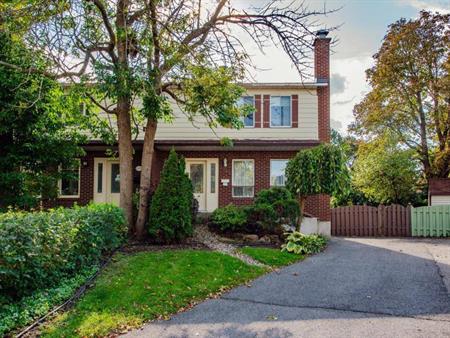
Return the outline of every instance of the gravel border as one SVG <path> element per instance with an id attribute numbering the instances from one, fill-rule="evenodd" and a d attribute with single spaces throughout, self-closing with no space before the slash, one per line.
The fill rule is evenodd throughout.
<path id="1" fill-rule="evenodd" d="M 194 241 L 201 243 L 212 250 L 224 253 L 239 259 L 244 262 L 248 264 L 263 267 L 267 267 L 267 266 L 255 260 L 249 256 L 244 254 L 239 251 L 237 246 L 228 243 L 224 243 L 219 240 L 219 236 L 211 232 L 205 224 L 199 224 L 194 226 Z"/>

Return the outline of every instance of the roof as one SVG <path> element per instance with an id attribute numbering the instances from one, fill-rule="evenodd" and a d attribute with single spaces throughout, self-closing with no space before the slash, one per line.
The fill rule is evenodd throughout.
<path id="1" fill-rule="evenodd" d="M 297 151 L 303 148 L 307 148 L 319 145 L 321 141 L 315 140 L 273 140 L 247 139 L 245 140 L 233 140 L 233 147 L 228 147 L 220 144 L 220 140 L 155 140 L 155 149 L 165 151 L 167 151 L 174 147 L 178 150 L 213 151 L 292 151 Z M 93 140 L 84 145 L 85 149 L 93 151 L 103 151 L 108 148 L 116 149 L 118 144 L 111 146 L 97 140 Z M 132 143 L 139 147 L 143 144 L 143 140 L 137 140 Z"/>
<path id="2" fill-rule="evenodd" d="M 431 178 L 433 179 L 429 179 L 429 194 L 432 195 L 450 195 L 450 178 Z"/>
<path id="3" fill-rule="evenodd" d="M 260 88 L 275 89 L 279 88 L 284 89 L 298 89 L 309 88 L 324 87 L 328 86 L 328 82 L 324 82 L 317 78 L 314 82 L 261 82 L 243 83 L 239 83 L 242 87 L 247 88 Z"/>

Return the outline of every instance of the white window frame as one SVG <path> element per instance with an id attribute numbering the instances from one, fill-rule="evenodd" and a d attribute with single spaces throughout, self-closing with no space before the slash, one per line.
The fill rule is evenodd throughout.
<path id="1" fill-rule="evenodd" d="M 281 185 L 272 185 L 271 176 L 272 178 L 272 162 L 275 161 L 284 161 L 288 162 L 290 160 L 288 159 L 270 159 L 269 177 L 269 181 L 270 187 L 285 187 L 286 184 L 279 186 Z M 285 181 L 284 183 L 286 183 L 286 176 L 284 173 Z"/>
<path id="2" fill-rule="evenodd" d="M 270 96 L 269 105 L 269 112 L 270 128 L 292 128 L 292 95 L 272 95 Z M 272 97 L 289 97 L 290 99 L 290 121 L 289 125 L 285 126 L 273 126 L 272 123 L 272 112 L 271 107 Z"/>
<path id="3" fill-rule="evenodd" d="M 62 195 L 62 179 L 59 179 L 58 182 L 58 198 L 62 199 L 67 198 L 80 198 L 81 180 L 81 161 L 82 160 L 78 159 L 78 194 L 76 195 Z M 59 170 L 62 171 L 62 166 L 59 166 Z"/>
<path id="4" fill-rule="evenodd" d="M 242 121 L 244 125 L 244 128 L 255 128 L 256 109 L 256 100 L 255 95 L 242 95 L 241 98 L 246 97 L 253 97 L 253 109 L 254 107 L 253 116 L 253 125 L 249 126 L 246 126 L 244 120 L 245 122 L 245 117 L 242 117 Z"/>
<path id="5" fill-rule="evenodd" d="M 235 198 L 253 198 L 255 193 L 255 160 L 253 159 L 233 159 L 232 162 L 232 185 L 231 183 L 232 197 Z M 253 194 L 250 196 L 238 196 L 234 195 L 234 163 L 237 161 L 241 162 L 244 161 L 251 161 L 253 164 Z"/>

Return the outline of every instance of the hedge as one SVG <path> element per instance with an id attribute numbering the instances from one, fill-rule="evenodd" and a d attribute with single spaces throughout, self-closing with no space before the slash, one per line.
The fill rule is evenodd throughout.
<path id="1" fill-rule="evenodd" d="M 87 206 L 68 209 L 61 208 L 42 212 L 8 212 L 0 215 L 0 304 L 8 299 L 13 300 L 32 294 L 35 290 L 48 288 L 57 284 L 61 278 L 71 277 L 82 269 L 98 263 L 105 252 L 109 252 L 120 246 L 125 241 L 127 230 L 122 210 L 115 206 L 104 204 L 92 204 Z"/>

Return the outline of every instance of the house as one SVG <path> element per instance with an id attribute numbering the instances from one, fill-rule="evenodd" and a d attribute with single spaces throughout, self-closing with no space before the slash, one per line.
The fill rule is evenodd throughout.
<path id="1" fill-rule="evenodd" d="M 429 206 L 442 205 L 450 205 L 450 178 L 433 178 L 429 180 L 428 203 Z"/>
<path id="2" fill-rule="evenodd" d="M 255 113 L 244 120 L 245 127 L 239 130 L 219 128 L 212 131 L 203 120 L 196 120 L 192 124 L 179 109 L 174 107 L 175 120 L 170 124 L 160 123 L 156 134 L 155 149 L 152 177 L 152 189 L 157 186 L 161 169 L 171 147 L 186 158 L 187 170 L 192 180 L 200 211 L 211 212 L 216 208 L 232 203 L 237 205 L 250 204 L 258 191 L 273 186 L 285 185 L 284 171 L 287 161 L 295 155 L 299 149 L 315 146 L 330 141 L 330 71 L 329 52 L 331 39 L 327 37 L 328 32 L 320 30 L 314 43 L 315 65 L 315 81 L 308 83 L 255 83 L 243 84 L 247 91 L 241 101 L 255 105 Z M 85 204 L 89 201 L 119 203 L 120 195 L 119 176 L 119 163 L 106 155 L 107 146 L 98 141 L 92 141 L 85 145 L 86 156 L 80 160 L 80 168 L 75 173 L 80 178 L 76 181 L 60 181 L 60 194 L 58 199 L 48 205 L 60 205 Z M 330 221 L 330 208 L 329 197 L 325 195 L 317 195 L 307 199 L 305 211 L 323 221 Z M 135 184 L 139 184 L 140 154 L 142 147 L 142 137 L 134 142 L 135 153 Z M 224 136 L 233 140 L 233 147 L 224 147 L 219 142 Z"/>

